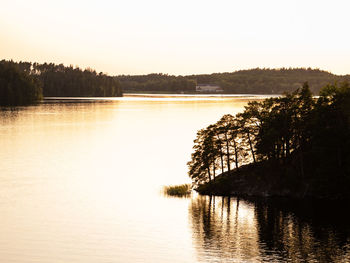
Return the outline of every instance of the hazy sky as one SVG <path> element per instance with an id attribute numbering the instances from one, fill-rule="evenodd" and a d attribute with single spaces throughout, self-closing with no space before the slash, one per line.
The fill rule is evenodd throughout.
<path id="1" fill-rule="evenodd" d="M 42 0 L 0 0 L 0 59 L 61 63 L 77 65 L 84 68 L 88 66 L 110 74 L 142 74 L 156 72 L 175 74 L 182 74 L 224 72 L 257 67 L 316 67 L 338 74 L 350 73 L 350 0 L 323 1 L 319 0 L 214 0 L 210 1 L 178 0 L 136 0 L 114 1 L 62 0 L 58 1 Z"/>

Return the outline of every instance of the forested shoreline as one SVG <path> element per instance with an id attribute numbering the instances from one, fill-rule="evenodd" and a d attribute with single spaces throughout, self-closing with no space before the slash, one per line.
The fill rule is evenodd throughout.
<path id="1" fill-rule="evenodd" d="M 337 75 L 317 69 L 305 68 L 292 68 L 270 69 L 265 69 L 255 68 L 257 69 L 243 70 L 232 72 L 194 75 L 180 76 L 176 76 L 164 74 L 132 75 L 127 75 L 115 76 L 120 82 L 124 92 L 142 92 L 187 93 L 196 93 L 195 88 L 196 84 L 207 84 L 218 85 L 223 89 L 225 94 L 282 94 L 285 92 L 292 92 L 297 89 L 302 87 L 304 82 L 308 82 L 312 93 L 317 95 L 322 87 L 330 83 L 345 81 L 350 81 L 350 75 Z"/>
<path id="2" fill-rule="evenodd" d="M 349 198 L 348 188 L 350 184 L 350 89 L 349 83 L 345 82 L 341 84 L 328 85 L 321 90 L 319 98 L 314 99 L 307 83 L 300 89 L 296 91 L 277 98 L 270 98 L 260 102 L 250 102 L 243 112 L 234 116 L 226 114 L 216 123 L 198 131 L 191 160 L 188 164 L 190 176 L 194 186 L 199 192 L 209 194 L 268 195 L 301 197 L 306 196 L 332 198 Z"/>
<path id="3" fill-rule="evenodd" d="M 109 76 L 101 72 L 99 73 L 90 68 L 82 69 L 78 67 L 66 66 L 62 64 L 46 63 L 18 62 L 2 60 L 1 64 L 17 68 L 18 71 L 32 79 L 41 87 L 43 97 L 109 97 L 122 96 L 123 92 L 140 93 L 144 92 L 161 93 L 186 93 L 193 94 L 197 93 L 196 88 L 196 84 L 207 84 L 220 86 L 225 94 L 282 94 L 285 92 L 291 92 L 302 87 L 303 82 L 309 82 L 310 91 L 317 96 L 322 88 L 329 83 L 333 83 L 345 81 L 350 81 L 350 75 L 336 75 L 329 72 L 316 69 L 306 68 L 254 69 L 237 71 L 233 72 L 178 76 L 163 74 L 133 75 L 125 75 Z M 2 83 L 2 89 L 7 90 L 9 86 L 5 87 Z"/>
<path id="4" fill-rule="evenodd" d="M 0 64 L 0 106 L 5 106 L 26 105 L 34 103 L 42 99 L 42 85 L 40 81 L 36 78 L 19 70 L 14 64 L 1 61 Z"/>
<path id="5" fill-rule="evenodd" d="M 18 73 L 14 75 L 5 70 L 2 71 L 1 84 L 0 88 L 2 92 L 1 100 L 3 105 L 19 105 L 24 103 L 21 101 L 30 102 L 39 100 L 42 96 L 49 97 L 113 97 L 122 96 L 122 90 L 119 82 L 116 78 L 107 75 L 102 72 L 98 73 L 94 70 L 89 68 L 83 70 L 78 67 L 71 66 L 67 67 L 62 64 L 57 65 L 52 63 L 43 63 L 43 64 L 27 62 L 18 62 L 2 60 L 0 64 L 2 68 L 10 68 Z M 23 78 L 32 81 L 32 84 L 36 86 L 36 90 L 40 93 L 33 101 L 27 93 L 20 89 L 13 88 L 17 85 L 20 78 Z"/>

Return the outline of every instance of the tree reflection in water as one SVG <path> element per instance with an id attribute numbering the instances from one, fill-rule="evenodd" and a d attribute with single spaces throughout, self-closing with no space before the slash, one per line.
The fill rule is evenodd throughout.
<path id="1" fill-rule="evenodd" d="M 199 196 L 192 199 L 189 210 L 194 245 L 200 262 L 350 262 L 350 227 L 348 223 L 350 218 L 344 215 L 344 204 L 333 204 L 310 202 L 295 202 L 279 200 L 246 200 L 230 197 Z"/>

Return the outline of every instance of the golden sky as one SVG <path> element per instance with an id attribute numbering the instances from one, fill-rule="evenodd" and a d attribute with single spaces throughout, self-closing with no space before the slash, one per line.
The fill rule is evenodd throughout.
<path id="1" fill-rule="evenodd" d="M 210 1 L 184 0 L 131 0 L 117 1 L 101 0 L 97 1 L 67 0 L 53 1 L 45 0 L 1 0 L 0 11 L 0 59 L 60 63 L 78 65 L 83 68 L 88 67 L 111 74 L 144 74 L 158 72 L 173 74 L 189 74 L 223 72 L 260 67 L 306 67 L 319 68 L 338 74 L 350 74 L 350 48 L 349 19 L 350 1 L 346 0 L 319 1 L 313 0 L 215 0 Z"/>

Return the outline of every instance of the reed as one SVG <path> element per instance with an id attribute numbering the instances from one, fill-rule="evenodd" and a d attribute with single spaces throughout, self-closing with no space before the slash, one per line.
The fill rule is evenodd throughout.
<path id="1" fill-rule="evenodd" d="M 184 184 L 180 185 L 166 186 L 164 188 L 164 193 L 168 195 L 176 196 L 180 196 L 189 195 L 191 192 L 191 184 Z"/>

